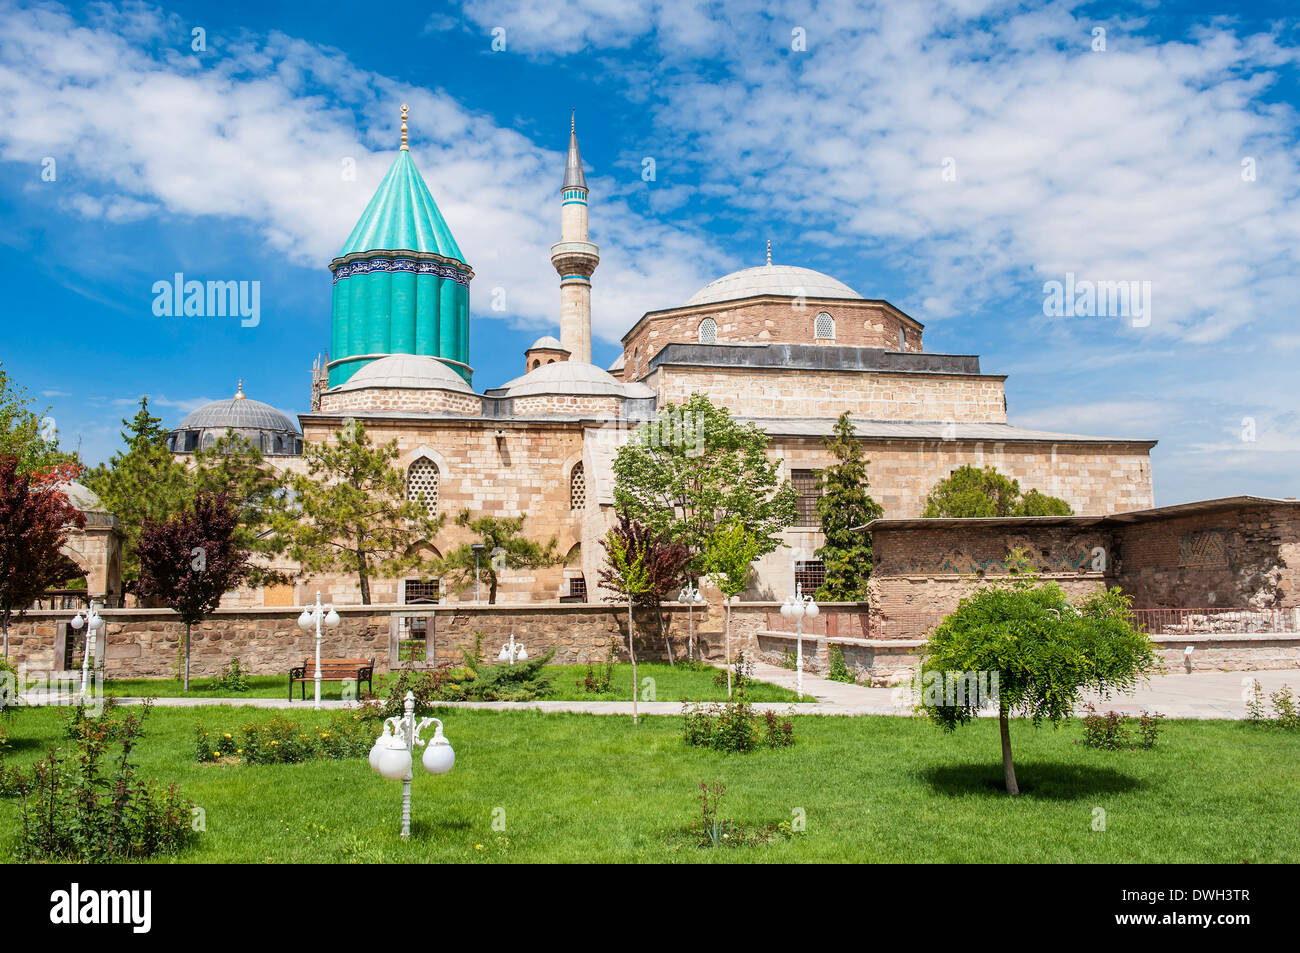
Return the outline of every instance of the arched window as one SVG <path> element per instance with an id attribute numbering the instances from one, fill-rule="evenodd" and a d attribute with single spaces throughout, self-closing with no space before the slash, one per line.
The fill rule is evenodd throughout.
<path id="1" fill-rule="evenodd" d="M 699 343 L 706 344 L 715 344 L 717 341 L 717 326 L 716 321 L 710 317 L 702 320 L 698 327 L 698 337 Z"/>
<path id="2" fill-rule="evenodd" d="M 898 330 L 898 347 L 899 351 L 906 351 L 906 341 L 904 328 L 901 325 Z"/>
<path id="3" fill-rule="evenodd" d="M 438 506 L 440 475 L 436 463 L 423 457 L 414 461 L 408 469 L 407 480 L 407 499 L 422 501 L 428 513 L 433 514 Z"/>
<path id="4" fill-rule="evenodd" d="M 541 366 L 540 359 L 534 359 L 532 365 L 532 369 L 536 369 Z"/>
<path id="5" fill-rule="evenodd" d="M 584 463 L 578 462 L 573 467 L 570 477 L 570 504 L 571 510 L 581 510 L 586 508 L 586 502 L 587 494 Z"/>
<path id="6" fill-rule="evenodd" d="M 215 445 L 217 439 L 214 433 L 208 432 L 203 435 L 201 445 L 203 449 L 208 449 Z"/>
<path id="7" fill-rule="evenodd" d="M 835 338 L 835 323 L 833 317 L 827 312 L 823 311 L 816 315 L 814 327 L 814 336 L 816 340 L 821 341 L 827 340 L 832 342 Z"/>

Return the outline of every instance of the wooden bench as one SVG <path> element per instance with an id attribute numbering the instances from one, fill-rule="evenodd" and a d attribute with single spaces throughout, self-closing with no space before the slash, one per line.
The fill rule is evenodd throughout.
<path id="1" fill-rule="evenodd" d="M 369 690 L 373 690 L 371 683 L 375 658 L 368 659 L 322 659 L 320 675 L 322 681 L 344 681 L 355 680 L 359 694 L 361 682 L 365 682 Z M 309 659 L 301 666 L 290 668 L 289 700 L 292 701 L 292 689 L 295 682 L 301 683 L 302 700 L 305 700 L 306 682 L 315 682 L 316 674 L 314 659 Z"/>

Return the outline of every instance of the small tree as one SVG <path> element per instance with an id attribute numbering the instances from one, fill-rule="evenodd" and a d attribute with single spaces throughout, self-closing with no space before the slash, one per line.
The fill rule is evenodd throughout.
<path id="1" fill-rule="evenodd" d="M 606 552 L 607 566 L 601 570 L 601 581 L 605 587 L 626 597 L 628 602 L 628 646 L 632 669 L 632 696 L 634 725 L 638 723 L 637 695 L 638 688 L 636 662 L 633 639 L 634 633 L 633 611 L 636 598 L 650 592 L 654 584 L 652 574 L 648 564 L 649 554 L 644 529 L 632 523 L 636 532 L 626 532 L 617 527 L 610 530 L 601 542 Z"/>
<path id="2" fill-rule="evenodd" d="M 665 405 L 657 420 L 642 426 L 628 443 L 617 451 L 612 467 L 615 479 L 614 499 L 618 509 L 673 542 L 685 545 L 691 556 L 690 574 L 698 577 L 708 539 L 717 528 L 738 519 L 759 543 L 761 556 L 783 545 L 779 534 L 796 520 L 797 493 L 790 483 L 780 478 L 781 459 L 768 457 L 769 436 L 753 424 L 737 424 L 726 409 L 714 405 L 705 395 L 693 394 L 683 406 Z"/>
<path id="3" fill-rule="evenodd" d="M 399 455 L 396 439 L 382 446 L 374 446 L 361 422 L 352 420 L 337 432 L 333 442 L 308 445 L 303 456 L 308 473 L 293 476 L 291 483 L 298 509 L 276 516 L 276 526 L 289 542 L 288 553 L 308 572 L 341 571 L 356 574 L 363 604 L 371 604 L 371 579 L 382 574 L 391 575 L 423 564 L 418 544 L 432 539 L 444 524 L 445 515 L 432 516 L 423 498 L 407 499 L 405 474 L 391 465 Z"/>
<path id="4" fill-rule="evenodd" d="M 495 604 L 501 573 L 506 570 L 543 568 L 558 565 L 564 560 L 556 551 L 557 541 L 553 536 L 545 545 L 526 539 L 522 534 L 525 516 L 506 518 L 487 516 L 474 517 L 469 509 L 464 509 L 456 517 L 456 525 L 469 530 L 484 548 L 477 557 L 471 543 L 462 544 L 437 563 L 435 570 L 452 589 L 459 592 L 476 581 L 487 580 L 490 604 Z"/>
<path id="5" fill-rule="evenodd" d="M 724 597 L 726 670 L 729 698 L 732 693 L 732 667 L 730 647 L 730 629 L 732 600 L 746 590 L 752 571 L 752 565 L 759 554 L 759 544 L 739 520 L 716 531 L 710 539 L 706 552 L 705 562 L 706 574 L 715 587 L 721 591 Z"/>
<path id="6" fill-rule="evenodd" d="M 854 437 L 855 429 L 846 412 L 839 417 L 834 427 L 834 434 L 823 442 L 838 462 L 826 468 L 822 474 L 824 491 L 816 505 L 826 543 L 815 552 L 825 566 L 825 580 L 815 594 L 818 599 L 832 601 L 859 601 L 865 598 L 867 581 L 873 566 L 873 547 L 870 533 L 854 529 L 884 515 L 883 509 L 868 493 L 867 457 L 864 445 Z"/>
<path id="7" fill-rule="evenodd" d="M 253 442 L 239 435 L 229 434 L 220 437 L 210 446 L 196 451 L 189 477 L 194 492 L 223 493 L 239 514 L 239 524 L 236 529 L 236 541 L 253 556 L 268 560 L 284 551 L 288 541 L 277 529 L 289 503 L 289 481 L 285 474 L 266 463 L 263 453 Z M 252 562 L 245 580 L 249 585 L 258 586 L 286 582 L 286 574 Z"/>
<path id="8" fill-rule="evenodd" d="M 162 522 L 183 509 L 192 498 L 193 488 L 184 466 L 176 462 L 164 442 L 167 432 L 163 427 L 161 419 L 148 413 L 148 397 L 141 397 L 138 413 L 131 419 L 121 421 L 126 428 L 121 434 L 126 449 L 112 456 L 108 464 L 101 464 L 86 473 L 82 481 L 97 494 L 107 510 L 117 516 L 123 534 L 122 573 L 124 590 L 138 595 L 139 564 L 137 546 L 145 521 Z"/>
<path id="9" fill-rule="evenodd" d="M 1013 796 L 1019 793 L 1011 749 L 1009 718 L 1014 712 L 1030 718 L 1036 727 L 1046 718 L 1056 724 L 1070 715 L 1082 692 L 1090 690 L 1106 695 L 1115 690 L 1127 691 L 1159 666 L 1153 643 L 1146 634 L 1133 626 L 1129 599 L 1117 588 L 1095 593 L 1074 607 L 1068 603 L 1065 592 L 1054 582 L 1041 583 L 1035 573 L 1028 572 L 1011 581 L 994 583 L 966 598 L 930 635 L 921 671 L 923 696 L 919 708 L 949 732 L 968 722 L 986 703 L 997 703 L 1006 790 Z M 1013 554 L 1008 567 L 1019 570 L 1026 566 L 1022 554 Z M 991 686 L 991 692 L 977 690 L 980 685 Z"/>
<path id="10" fill-rule="evenodd" d="M 644 563 L 650 579 L 649 588 L 643 593 L 642 606 L 654 610 L 661 637 L 664 642 L 669 665 L 675 664 L 668 628 L 668 620 L 663 610 L 663 604 L 677 597 L 686 579 L 686 571 L 692 555 L 685 545 L 673 542 L 664 535 L 636 522 L 623 512 L 614 531 L 629 541 L 633 550 L 645 553 Z"/>
<path id="11" fill-rule="evenodd" d="M 149 519 L 142 529 L 138 546 L 140 565 L 139 590 L 142 595 L 161 602 L 178 613 L 185 625 L 183 689 L 188 693 L 190 681 L 191 628 L 216 609 L 223 595 L 237 586 L 247 576 L 249 552 L 236 540 L 240 514 L 224 495 L 199 492 L 191 506 L 160 523 Z"/>
<path id="12" fill-rule="evenodd" d="M 8 659 L 8 628 L 13 616 L 22 617 L 28 607 L 47 589 L 79 573 L 79 568 L 61 551 L 68 543 L 68 526 L 85 527 L 85 518 L 54 484 L 37 479 L 21 471 L 19 457 L 4 454 L 0 459 L 0 627 L 3 631 L 3 657 Z"/>
<path id="13" fill-rule="evenodd" d="M 1072 515 L 1073 511 L 1066 501 L 1031 489 L 1022 499 L 1019 481 L 1008 478 L 991 466 L 982 469 L 969 465 L 963 465 L 935 485 L 928 495 L 922 517 L 927 518 L 980 518 L 1018 516 Z"/>

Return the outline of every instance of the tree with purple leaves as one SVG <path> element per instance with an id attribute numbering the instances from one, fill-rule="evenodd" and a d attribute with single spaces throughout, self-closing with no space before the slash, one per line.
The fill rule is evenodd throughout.
<path id="1" fill-rule="evenodd" d="M 223 595 L 238 586 L 249 572 L 249 552 L 236 538 L 241 514 L 224 493 L 210 493 L 199 491 L 191 504 L 161 522 L 147 518 L 142 528 L 137 548 L 140 566 L 139 591 L 142 596 L 158 600 L 178 613 L 185 624 L 184 690 L 189 691 L 191 629 L 216 609 Z"/>
<path id="2" fill-rule="evenodd" d="M 69 526 L 84 527 L 85 518 L 54 483 L 36 478 L 23 471 L 19 458 L 13 455 L 0 455 L 0 627 L 3 631 L 3 655 L 8 658 L 8 629 L 13 616 L 21 617 L 29 606 L 46 590 L 80 574 L 81 570 L 62 551 L 68 544 Z"/>

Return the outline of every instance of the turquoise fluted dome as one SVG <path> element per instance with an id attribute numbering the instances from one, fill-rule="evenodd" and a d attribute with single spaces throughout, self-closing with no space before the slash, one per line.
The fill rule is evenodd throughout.
<path id="1" fill-rule="evenodd" d="M 469 382 L 473 373 L 469 365 L 469 284 L 473 274 L 425 182 L 404 145 L 330 268 L 334 277 L 329 385 L 342 385 L 364 365 L 390 354 L 426 355 L 440 359 Z"/>

